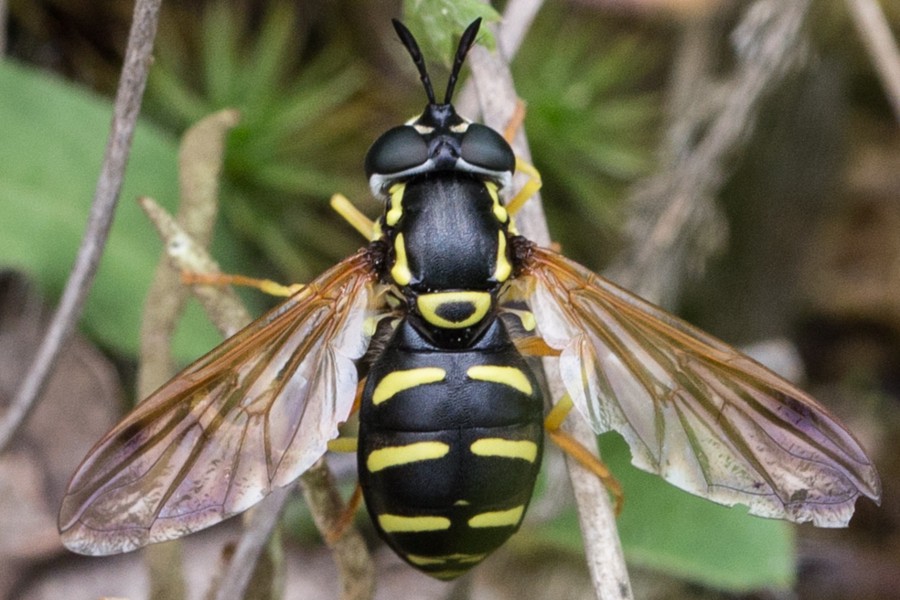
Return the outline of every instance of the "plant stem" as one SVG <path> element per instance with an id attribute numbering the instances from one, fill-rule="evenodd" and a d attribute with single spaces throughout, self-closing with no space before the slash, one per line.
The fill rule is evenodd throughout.
<path id="1" fill-rule="evenodd" d="M 900 123 L 900 52 L 880 5 L 874 0 L 847 0 L 851 16 L 879 74 L 898 123 Z"/>
<path id="2" fill-rule="evenodd" d="M 606 489 L 600 480 L 567 457 L 567 466 L 575 495 L 585 548 L 587 562 L 596 596 L 600 600 L 627 600 L 633 597 L 615 522 L 615 517 Z M 482 47 L 474 47 L 469 56 L 484 123 L 499 131 L 503 131 L 516 109 L 518 101 L 506 58 L 497 53 L 490 53 Z M 522 234 L 540 245 L 549 246 L 551 240 L 538 195 L 528 201 L 516 216 L 517 227 Z M 563 428 L 586 448 L 597 454 L 596 438 L 586 424 L 576 419 L 568 419 Z M 565 391 L 554 359 L 545 362 L 545 375 L 553 398 L 560 398 Z M 516 155 L 526 161 L 531 161 L 524 127 L 520 127 L 512 143 Z M 519 20 L 512 3 L 504 15 L 504 27 Z M 534 13 L 521 17 L 532 19 Z"/>
<path id="3" fill-rule="evenodd" d="M 153 41 L 157 27 L 161 0 L 137 0 L 127 46 L 125 59 L 114 106 L 113 119 L 86 229 L 71 272 L 58 307 L 24 380 L 0 423 L 0 452 L 4 451 L 19 428 L 33 409 L 46 385 L 60 354 L 70 339 L 94 279 L 106 242 L 119 197 L 127 161 L 152 58 Z"/>

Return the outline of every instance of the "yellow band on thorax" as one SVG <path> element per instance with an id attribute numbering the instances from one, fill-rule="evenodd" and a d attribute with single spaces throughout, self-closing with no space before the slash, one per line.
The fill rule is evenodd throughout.
<path id="1" fill-rule="evenodd" d="M 419 312 L 426 321 L 434 326 L 449 329 L 461 329 L 475 325 L 483 319 L 492 306 L 492 298 L 490 292 L 478 291 L 450 291 L 418 295 L 417 306 Z"/>

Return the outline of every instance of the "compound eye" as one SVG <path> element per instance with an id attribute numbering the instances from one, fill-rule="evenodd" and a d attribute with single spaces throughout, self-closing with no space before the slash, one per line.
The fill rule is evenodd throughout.
<path id="1" fill-rule="evenodd" d="M 407 170 L 423 164 L 428 160 L 428 147 L 426 142 L 420 134 L 411 126 L 404 125 L 392 128 L 380 136 L 373 144 L 368 151 L 365 160 L 365 169 L 368 178 L 374 174 L 389 175 Z"/>
<path id="2" fill-rule="evenodd" d="M 491 128 L 477 123 L 473 123 L 468 126 L 463 136 L 461 144 L 461 155 L 464 160 L 469 163 L 493 172 L 513 172 L 515 167 L 515 156 L 509 145 L 503 137 Z"/>

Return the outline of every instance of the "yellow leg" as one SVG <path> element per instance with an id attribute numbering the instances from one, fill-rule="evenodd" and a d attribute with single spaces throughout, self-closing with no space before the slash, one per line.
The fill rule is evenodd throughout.
<path id="1" fill-rule="evenodd" d="M 545 419 L 545 428 L 550 438 L 557 446 L 581 465 L 600 479 L 614 499 L 616 516 L 620 514 L 624 503 L 624 496 L 621 486 L 603 462 L 569 434 L 560 428 L 562 423 L 573 406 L 570 398 L 567 393 L 550 411 Z"/>
<path id="2" fill-rule="evenodd" d="M 522 205 L 538 191 L 542 185 L 542 181 L 539 173 L 534 166 L 517 157 L 516 160 L 516 169 L 530 177 L 519 190 L 506 204 L 506 208 L 509 214 L 513 216 L 521 209 Z"/>
<path id="3" fill-rule="evenodd" d="M 512 217 L 520 210 L 522 205 L 540 189 L 542 184 L 540 175 L 534 166 L 516 156 L 516 167 L 517 171 L 527 174 L 529 178 L 520 190 L 506 204 L 506 209 Z M 503 131 L 503 137 L 507 142 L 512 143 L 513 139 L 523 124 L 526 112 L 524 103 L 518 99 L 514 112 Z"/>
<path id="4" fill-rule="evenodd" d="M 328 441 L 327 446 L 328 450 L 332 452 L 345 453 L 354 453 L 357 451 L 358 443 L 358 438 L 354 437 L 346 437 L 342 436 Z"/>
<path id="5" fill-rule="evenodd" d="M 182 282 L 189 285 L 209 285 L 218 286 L 235 285 L 255 288 L 269 295 L 287 297 L 294 295 L 303 288 L 303 284 L 283 285 L 267 279 L 259 279 L 238 275 L 215 273 L 197 273 L 184 271 L 180 274 Z"/>
<path id="6" fill-rule="evenodd" d="M 375 223 L 366 216 L 353 205 L 346 196 L 339 194 L 334 194 L 331 199 L 330 203 L 332 208 L 341 216 L 355 229 L 368 240 L 373 240 L 375 236 Z"/>
<path id="7" fill-rule="evenodd" d="M 517 338 L 514 342 L 517 349 L 520 353 L 527 356 L 544 357 L 559 357 L 560 351 L 551 347 L 539 336 L 522 336 Z"/>

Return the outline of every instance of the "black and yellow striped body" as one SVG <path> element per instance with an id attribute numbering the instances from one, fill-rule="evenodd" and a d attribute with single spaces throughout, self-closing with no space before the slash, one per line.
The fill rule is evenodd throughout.
<path id="1" fill-rule="evenodd" d="M 483 559 L 517 530 L 529 501 L 540 464 L 542 444 L 542 402 L 536 381 L 499 320 L 495 318 L 484 332 L 468 349 L 447 352 L 430 344 L 407 319 L 402 321 L 379 359 L 371 367 L 360 414 L 359 471 L 368 509 L 382 537 L 409 563 L 437 578 L 454 578 Z"/>
<path id="2" fill-rule="evenodd" d="M 359 463 L 360 481 L 369 511 L 382 537 L 409 563 L 437 578 L 453 578 L 478 563 L 517 530 L 531 496 L 541 459 L 543 402 L 537 382 L 498 316 L 497 295 L 512 272 L 508 248 L 509 218 L 496 196 L 496 186 L 470 174 L 452 171 L 426 174 L 392 187 L 389 205 L 379 225 L 391 250 L 384 279 L 395 287 L 406 311 L 386 346 L 371 365 L 360 411 Z"/>
<path id="3" fill-rule="evenodd" d="M 496 317 L 496 297 L 501 285 L 510 277 L 512 269 L 507 246 L 509 218 L 497 195 L 496 186 L 469 174 L 450 171 L 424 175 L 392 188 L 389 206 L 381 221 L 381 226 L 389 242 L 391 253 L 390 279 L 402 292 L 415 325 L 439 347 L 447 348 L 465 346 Z"/>

